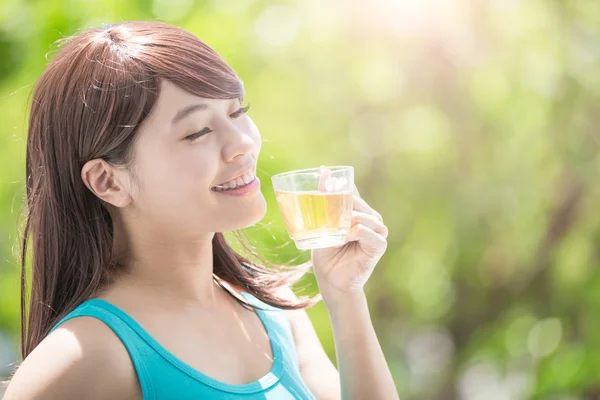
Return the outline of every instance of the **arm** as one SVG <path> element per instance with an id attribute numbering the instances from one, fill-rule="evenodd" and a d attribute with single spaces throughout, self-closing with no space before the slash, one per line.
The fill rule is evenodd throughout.
<path id="1" fill-rule="evenodd" d="M 358 292 L 354 294 L 345 294 L 340 298 L 324 297 L 324 302 L 329 314 L 332 324 L 338 365 L 341 377 L 342 399 L 381 399 L 390 400 L 399 398 L 394 382 L 372 324 L 364 292 Z"/>
<path id="2" fill-rule="evenodd" d="M 102 322 L 90 317 L 78 317 L 65 322 L 43 340 L 26 358 L 19 367 L 11 381 L 4 396 L 4 400 L 68 400 L 83 399 L 96 400 L 105 399 L 126 400 L 141 399 L 141 393 L 133 365 L 126 350 L 116 335 Z"/>
<path id="3" fill-rule="evenodd" d="M 379 261 L 387 249 L 388 228 L 383 222 L 383 217 L 363 200 L 355 186 L 351 225 L 344 245 L 311 250 L 311 255 L 315 276 L 325 305 L 331 319 L 340 374 L 343 399 L 381 399 L 390 400 L 400 398 L 374 330 L 367 305 L 364 286 Z"/>
<path id="4" fill-rule="evenodd" d="M 380 399 L 391 400 L 399 398 L 383 353 L 373 328 L 364 292 L 353 296 L 344 295 L 343 301 L 334 301 L 330 296 L 325 304 L 331 319 L 333 331 L 338 365 L 341 373 L 341 377 L 324 350 L 305 310 L 294 310 L 286 311 L 291 323 L 299 359 L 301 377 L 317 399 Z M 277 295 L 282 298 L 293 300 L 297 298 L 291 289 L 286 287 L 278 290 Z"/>

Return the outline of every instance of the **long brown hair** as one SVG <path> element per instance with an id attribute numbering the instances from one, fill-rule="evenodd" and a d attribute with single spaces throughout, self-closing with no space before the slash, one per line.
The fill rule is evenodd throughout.
<path id="1" fill-rule="evenodd" d="M 60 49 L 35 86 L 29 121 L 26 151 L 26 217 L 21 250 L 21 351 L 23 359 L 38 345 L 55 323 L 92 295 L 101 286 L 112 281 L 124 267 L 116 259 L 113 249 L 113 225 L 109 212 L 100 199 L 84 186 L 80 175 L 83 165 L 89 160 L 101 158 L 116 166 L 128 168 L 132 165 L 132 149 L 138 127 L 157 102 L 160 79 L 167 79 L 192 94 L 211 99 L 244 99 L 243 82 L 216 52 L 192 34 L 178 27 L 155 21 L 129 21 L 87 30 L 62 40 Z M 297 267 L 278 266 L 264 262 L 252 262 L 234 251 L 222 233 L 216 232 L 213 240 L 214 272 L 215 281 L 222 286 L 221 280 L 243 289 L 270 305 L 284 309 L 297 309 L 313 305 L 320 300 L 320 295 L 310 298 L 302 297 L 297 301 L 288 301 L 275 296 L 272 289 L 296 282 L 308 270 L 308 263 Z M 27 318 L 26 306 L 27 300 L 26 257 L 30 233 L 32 237 L 32 289 Z"/>

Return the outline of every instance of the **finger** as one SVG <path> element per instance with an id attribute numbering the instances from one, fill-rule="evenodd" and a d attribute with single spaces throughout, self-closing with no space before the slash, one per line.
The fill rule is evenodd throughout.
<path id="1" fill-rule="evenodd" d="M 388 237 L 389 231 L 386 225 L 376 216 L 372 214 L 355 211 L 352 211 L 351 226 L 358 224 L 363 224 L 382 236 L 385 240 Z"/>
<path id="2" fill-rule="evenodd" d="M 349 232 L 347 236 L 347 242 L 359 241 L 360 244 L 373 249 L 378 249 L 387 247 L 387 242 L 385 238 L 367 226 L 362 224 L 356 224 L 351 227 Z"/>
<path id="3" fill-rule="evenodd" d="M 365 200 L 359 197 L 354 196 L 353 207 L 354 210 L 374 215 L 383 222 L 383 218 L 380 213 L 375 210 L 371 207 L 368 204 Z"/>
<path id="4" fill-rule="evenodd" d="M 354 194 L 358 196 L 359 198 L 360 196 L 360 194 L 357 188 L 356 184 L 354 184 Z"/>

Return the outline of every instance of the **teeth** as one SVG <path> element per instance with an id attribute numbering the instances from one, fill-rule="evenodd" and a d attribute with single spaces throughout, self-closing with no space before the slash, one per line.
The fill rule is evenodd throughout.
<path id="1" fill-rule="evenodd" d="M 245 174 L 241 177 L 239 177 L 222 185 L 217 186 L 216 185 L 215 190 L 219 191 L 226 190 L 230 190 L 240 186 L 242 186 L 251 182 L 255 179 L 255 175 L 253 171 L 252 171 Z"/>
<path id="2" fill-rule="evenodd" d="M 244 183 L 247 184 L 251 182 L 253 178 L 253 174 L 249 173 L 245 173 L 242 178 Z"/>

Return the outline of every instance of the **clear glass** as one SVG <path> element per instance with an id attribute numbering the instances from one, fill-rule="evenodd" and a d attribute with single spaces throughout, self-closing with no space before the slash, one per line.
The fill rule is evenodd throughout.
<path id="1" fill-rule="evenodd" d="M 312 168 L 287 172 L 272 176 L 272 182 L 279 208 L 289 235 L 293 240 L 298 249 L 305 250 L 337 246 L 345 244 L 350 227 L 353 204 L 354 180 L 354 168 L 350 166 L 323 166 L 318 168 Z"/>

